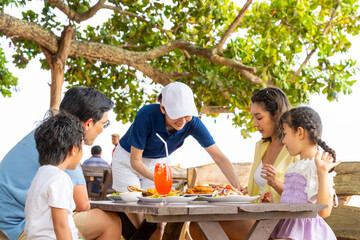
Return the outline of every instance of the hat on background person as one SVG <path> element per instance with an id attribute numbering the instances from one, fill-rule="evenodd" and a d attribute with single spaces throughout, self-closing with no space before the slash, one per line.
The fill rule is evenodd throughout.
<path id="1" fill-rule="evenodd" d="M 165 109 L 166 112 L 171 119 L 176 119 L 187 116 L 198 116 L 198 112 L 195 104 L 194 99 L 193 93 L 190 87 L 183 83 L 179 82 L 175 82 L 169 84 L 163 88 L 161 92 L 162 98 L 161 103 Z"/>

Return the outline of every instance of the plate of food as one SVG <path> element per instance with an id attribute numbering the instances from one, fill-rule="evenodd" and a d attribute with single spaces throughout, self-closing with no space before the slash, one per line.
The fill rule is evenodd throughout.
<path id="1" fill-rule="evenodd" d="M 192 196 L 201 197 L 210 197 L 213 195 L 211 194 L 183 194 L 180 196 L 189 197 L 194 197 Z"/>
<path id="2" fill-rule="evenodd" d="M 169 196 L 167 197 L 166 198 L 166 202 L 169 203 L 187 203 L 191 201 L 192 201 L 198 197 L 196 196 L 187 197 L 181 196 Z M 161 197 L 138 197 L 139 199 L 140 200 L 145 203 L 161 203 L 162 199 Z"/>
<path id="3" fill-rule="evenodd" d="M 121 198 L 119 194 L 120 193 L 114 193 L 110 194 L 107 194 L 106 197 L 115 202 L 124 202 Z"/>
<path id="4" fill-rule="evenodd" d="M 196 196 L 212 196 L 213 192 L 217 189 L 215 187 L 211 186 L 199 185 L 195 185 L 194 187 L 186 189 L 185 195 Z"/>
<path id="5" fill-rule="evenodd" d="M 230 195 L 226 196 L 221 196 L 213 197 L 215 196 L 207 197 L 200 197 L 204 200 L 210 202 L 230 202 L 235 203 L 233 202 L 244 203 L 250 203 L 255 200 L 259 198 L 261 196 L 254 196 L 236 195 Z"/>
<path id="6" fill-rule="evenodd" d="M 258 196 L 247 196 L 242 193 L 242 192 L 235 188 L 230 185 L 226 185 L 225 187 L 221 187 L 216 189 L 210 197 L 203 196 L 201 199 L 211 202 L 230 202 L 235 203 L 233 202 L 244 203 L 250 203 L 260 197 Z"/>

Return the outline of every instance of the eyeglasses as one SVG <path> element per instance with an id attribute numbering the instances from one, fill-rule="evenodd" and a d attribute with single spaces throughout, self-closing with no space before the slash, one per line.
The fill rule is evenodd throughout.
<path id="1" fill-rule="evenodd" d="M 110 121 L 108 119 L 104 124 L 103 122 L 103 127 L 104 129 L 108 127 L 110 125 Z"/>

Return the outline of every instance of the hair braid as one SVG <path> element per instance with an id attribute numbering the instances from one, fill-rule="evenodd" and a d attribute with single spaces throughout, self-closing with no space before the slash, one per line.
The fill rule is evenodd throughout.
<path id="1" fill-rule="evenodd" d="M 308 115 L 307 112 L 308 109 L 301 108 L 297 108 L 301 117 L 302 121 L 300 122 L 300 126 L 307 130 L 309 132 L 310 138 L 312 141 L 312 142 L 317 144 L 317 143 L 316 139 L 320 139 L 321 137 L 321 130 L 319 133 L 318 129 L 319 130 L 316 125 L 311 119 Z"/>
<path id="2" fill-rule="evenodd" d="M 336 152 L 331 148 L 321 139 L 322 131 L 322 126 L 321 119 L 317 112 L 310 108 L 305 106 L 303 107 L 299 107 L 292 109 L 284 114 L 280 119 L 280 123 L 282 124 L 286 123 L 294 130 L 298 129 L 298 127 L 301 127 L 308 132 L 310 141 L 319 146 L 325 151 L 332 155 L 334 163 L 336 160 Z M 333 169 L 329 171 L 331 172 L 333 170 Z"/>
<path id="3" fill-rule="evenodd" d="M 318 139 L 317 142 L 318 145 L 325 151 L 332 155 L 333 158 L 333 162 L 336 162 L 336 154 L 335 150 L 334 150 L 328 146 L 325 142 L 320 139 Z"/>

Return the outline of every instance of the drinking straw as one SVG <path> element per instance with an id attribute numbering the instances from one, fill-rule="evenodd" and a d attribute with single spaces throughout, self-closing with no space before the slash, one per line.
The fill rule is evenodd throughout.
<path id="1" fill-rule="evenodd" d="M 157 133 L 156 132 L 156 136 L 165 144 L 166 156 L 168 159 L 168 150 L 166 141 Z"/>

